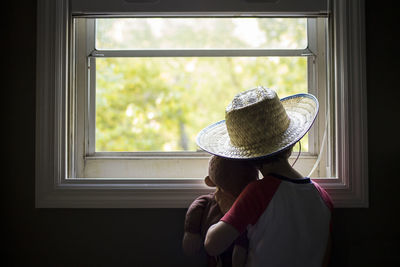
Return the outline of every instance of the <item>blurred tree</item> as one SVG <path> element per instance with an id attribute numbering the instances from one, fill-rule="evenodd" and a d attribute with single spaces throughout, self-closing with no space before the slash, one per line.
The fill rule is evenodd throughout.
<path id="1" fill-rule="evenodd" d="M 164 57 L 160 58 L 96 58 L 96 151 L 169 151 L 196 150 L 195 137 L 201 129 L 214 122 L 224 119 L 224 109 L 236 93 L 259 85 L 270 86 L 277 91 L 280 98 L 295 93 L 307 92 L 307 59 L 303 57 L 221 57 L 213 58 L 201 57 L 175 58 Z M 178 43 L 185 44 L 186 48 L 200 45 L 206 47 L 241 47 L 246 46 L 246 40 L 241 39 L 240 35 L 234 34 L 235 24 L 229 20 L 219 25 L 211 22 L 190 24 L 185 27 L 177 27 L 180 22 L 173 20 L 167 21 L 165 25 L 158 24 L 158 28 L 152 27 L 149 21 L 141 20 L 127 24 L 119 20 L 104 20 L 98 26 L 96 47 L 126 49 L 131 47 L 133 43 L 140 47 L 157 46 L 156 48 L 173 46 Z M 258 21 L 258 32 L 265 34 L 264 42 L 280 44 L 285 40 L 291 46 L 305 38 L 305 27 L 294 21 L 281 20 L 277 21 Z M 288 30 L 295 30 L 296 34 L 288 34 Z M 135 34 L 128 34 L 133 28 Z M 303 149 L 308 147 L 305 142 Z M 162 38 L 168 36 L 173 38 Z"/>

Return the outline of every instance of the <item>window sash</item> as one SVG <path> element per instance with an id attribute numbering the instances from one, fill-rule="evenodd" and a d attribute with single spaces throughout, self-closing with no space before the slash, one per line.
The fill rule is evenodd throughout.
<path id="1" fill-rule="evenodd" d="M 253 14 L 261 13 L 274 16 L 325 16 L 329 14 L 329 0 L 304 0 L 300 1 L 294 0 L 222 0 L 215 1 L 211 0 L 194 1 L 188 0 L 115 0 L 111 1 L 105 0 L 71 0 L 71 14 L 74 16 L 96 16 L 107 17 L 112 16 L 114 17 L 134 15 L 139 16 L 147 16 L 153 12 L 162 13 L 175 14 L 179 11 L 183 11 L 189 15 L 196 15 L 205 12 L 212 13 L 213 15 L 230 14 L 234 11 L 236 14 L 247 15 L 249 11 Z"/>
<path id="2" fill-rule="evenodd" d="M 289 56 L 304 57 L 308 57 L 308 83 L 309 93 L 316 94 L 316 90 L 315 79 L 317 71 L 315 64 L 316 50 L 317 36 L 315 28 L 316 23 L 316 19 L 308 19 L 307 26 L 307 40 L 308 46 L 304 49 L 167 49 L 159 49 L 155 50 L 151 49 L 125 50 L 97 50 L 95 47 L 95 19 L 85 19 L 86 26 L 85 33 L 80 35 L 86 35 L 86 44 L 80 45 L 86 47 L 87 53 L 87 60 L 77 64 L 88 64 L 80 69 L 82 71 L 88 69 L 88 83 L 89 91 L 87 97 L 89 100 L 86 118 L 87 123 L 85 137 L 89 140 L 85 140 L 86 156 L 92 156 L 100 155 L 95 150 L 95 104 L 96 82 L 95 75 L 96 69 L 95 59 L 106 57 L 258 57 Z M 318 145 L 314 145 L 314 136 L 316 133 L 316 126 L 309 133 L 309 150 L 307 154 L 312 155 L 316 154 Z M 140 156 L 142 152 L 131 152 L 128 156 Z M 122 155 L 114 152 L 101 152 L 119 157 Z M 174 152 L 174 156 L 179 156 L 183 152 Z M 159 152 L 160 155 L 168 155 L 164 152 Z M 192 152 L 190 153 L 198 154 L 198 152 Z M 77 39 L 84 37 L 80 36 Z"/>
<path id="3" fill-rule="evenodd" d="M 121 177 L 136 179 L 145 178 L 154 179 L 163 175 L 172 178 L 178 177 L 185 178 L 203 177 L 207 166 L 207 161 L 210 155 L 204 151 L 154 152 L 137 151 L 133 152 L 95 152 L 95 129 L 96 113 L 95 106 L 96 96 L 95 59 L 110 56 L 138 56 L 137 52 L 142 56 L 154 56 L 147 50 L 115 50 L 111 51 L 95 49 L 95 19 L 89 18 L 77 24 L 77 32 L 82 31 L 76 39 L 84 41 L 77 44 L 77 76 L 82 76 L 77 81 L 77 98 L 78 104 L 76 113 L 78 126 L 73 129 L 84 129 L 84 132 L 69 135 L 76 140 L 71 140 L 71 144 L 75 144 L 69 161 L 75 160 L 76 164 L 71 164 L 69 171 L 70 177 L 98 177 L 115 179 Z M 234 56 L 302 56 L 308 58 L 308 91 L 314 95 L 318 95 L 317 88 L 326 88 L 326 80 L 324 68 L 317 67 L 326 65 L 325 57 L 317 57 L 318 53 L 317 40 L 317 19 L 308 19 L 307 26 L 307 40 L 308 46 L 304 49 L 287 49 L 283 50 L 263 49 L 208 49 L 176 50 L 157 50 L 157 56 L 205 56 L 216 55 L 221 56 L 221 52 Z M 308 152 L 302 152 L 296 166 L 305 176 L 312 169 L 317 159 L 317 154 L 320 149 L 320 140 L 324 129 L 319 129 L 318 124 L 321 119 L 317 119 L 314 127 L 308 132 L 309 146 Z M 144 160 L 156 165 L 161 169 L 172 170 L 164 174 L 157 171 L 151 172 L 144 172 L 136 170 Z M 198 159 L 198 168 L 190 168 L 185 172 L 173 171 L 169 166 L 175 166 L 178 161 L 193 164 L 194 159 Z M 325 177 L 326 173 L 332 176 L 334 172 L 319 167 L 314 175 Z M 320 69 L 320 79 L 317 85 L 317 69 Z M 297 157 L 297 153 L 293 153 L 291 160 L 293 161 Z M 321 112 L 325 112 L 323 103 L 321 103 Z M 324 152 L 322 163 L 327 162 Z M 125 171 L 112 172 L 113 169 Z M 123 159 L 124 163 L 115 161 Z M 124 164 L 129 160 L 131 164 Z M 86 72 L 86 77 L 81 75 Z M 82 90 L 87 87 L 90 90 Z M 82 99 L 88 99 L 84 103 Z M 319 58 L 320 63 L 315 59 Z M 323 51 L 318 52 L 323 55 Z"/>

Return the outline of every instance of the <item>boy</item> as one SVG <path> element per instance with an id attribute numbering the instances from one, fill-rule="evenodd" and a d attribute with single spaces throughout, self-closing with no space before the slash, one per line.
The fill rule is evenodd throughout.
<path id="1" fill-rule="evenodd" d="M 209 255 L 217 255 L 234 241 L 241 234 L 247 229 L 249 242 L 248 255 L 246 266 L 325 266 L 328 259 L 330 239 L 330 223 L 332 204 L 328 194 L 314 182 L 298 173 L 288 162 L 293 146 L 305 135 L 312 125 L 318 112 L 318 101 L 312 95 L 306 94 L 295 95 L 280 100 L 274 91 L 262 87 L 258 87 L 238 94 L 226 110 L 226 120 L 209 126 L 199 133 L 197 140 L 199 146 L 210 153 L 224 157 L 246 160 L 253 160 L 258 167 L 264 178 L 249 184 L 240 195 L 231 208 L 219 222 L 211 226 L 206 234 L 205 247 Z"/>

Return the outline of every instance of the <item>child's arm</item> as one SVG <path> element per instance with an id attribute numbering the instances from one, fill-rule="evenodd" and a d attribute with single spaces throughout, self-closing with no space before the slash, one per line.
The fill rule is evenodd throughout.
<path id="1" fill-rule="evenodd" d="M 261 189 L 258 181 L 251 183 L 244 189 L 231 208 L 218 223 L 215 224 L 210 227 L 206 235 L 205 244 L 205 248 L 208 253 L 213 256 L 218 255 L 228 248 L 239 235 L 239 234 L 244 232 L 249 224 L 254 225 L 259 216 L 268 204 L 273 195 L 274 189 L 278 187 L 273 185 L 274 181 L 271 179 L 272 182 L 268 182 L 268 181 L 261 185 L 261 187 L 269 186 L 272 184 L 272 190 L 270 190 L 270 194 L 265 194 L 264 190 Z M 269 200 L 261 203 L 259 197 L 261 194 L 264 200 Z"/>
<path id="2" fill-rule="evenodd" d="M 205 241 L 204 245 L 206 250 L 209 255 L 214 256 L 221 254 L 222 252 L 226 250 L 239 235 L 238 230 L 229 224 L 222 221 L 219 222 L 211 226 L 208 230 Z"/>

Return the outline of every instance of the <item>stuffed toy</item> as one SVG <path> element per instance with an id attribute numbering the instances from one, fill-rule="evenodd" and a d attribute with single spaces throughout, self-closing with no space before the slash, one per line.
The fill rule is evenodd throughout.
<path id="1" fill-rule="evenodd" d="M 246 186 L 250 182 L 258 179 L 258 170 L 254 165 L 246 161 L 241 161 L 224 158 L 216 156 L 212 156 L 209 162 L 208 175 L 205 179 L 205 184 L 216 188 L 214 192 L 206 195 L 202 195 L 195 199 L 189 207 L 185 218 L 183 244 L 183 249 L 186 255 L 193 255 L 205 253 L 204 246 L 204 242 L 207 231 L 210 226 L 218 222 L 229 209 L 241 192 Z M 245 263 L 247 256 L 247 249 L 248 243 L 246 234 L 242 234 L 229 249 L 217 257 L 212 257 L 207 255 L 207 266 L 240 266 Z"/>

